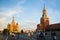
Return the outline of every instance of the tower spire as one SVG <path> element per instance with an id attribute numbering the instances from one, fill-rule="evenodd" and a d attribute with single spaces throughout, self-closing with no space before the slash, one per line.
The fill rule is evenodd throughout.
<path id="1" fill-rule="evenodd" d="M 44 2 L 43 14 L 43 16 L 41 17 L 46 18 L 47 17 L 46 10 L 45 4 Z"/>
<path id="2" fill-rule="evenodd" d="M 46 10 L 45 4 L 44 3 L 43 13 L 40 23 L 42 25 L 41 28 L 42 26 L 41 30 L 44 31 L 46 30 L 44 29 L 48 26 L 46 25 L 49 25 L 49 18 L 47 17 Z"/>
<path id="3" fill-rule="evenodd" d="M 46 7 L 44 2 L 44 9 L 42 10 L 46 10 Z"/>
<path id="4" fill-rule="evenodd" d="M 15 25 L 14 16 L 12 18 L 12 25 Z"/>
<path id="5" fill-rule="evenodd" d="M 14 17 L 13 15 L 13 19 L 14 21 Z"/>
<path id="6" fill-rule="evenodd" d="M 44 2 L 44 10 L 46 10 L 46 7 Z"/>

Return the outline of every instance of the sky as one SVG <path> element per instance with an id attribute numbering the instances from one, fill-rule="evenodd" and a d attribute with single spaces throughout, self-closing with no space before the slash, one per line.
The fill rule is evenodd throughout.
<path id="1" fill-rule="evenodd" d="M 42 17 L 42 13 L 44 13 L 42 11 L 44 7 L 44 3 L 45 3 L 47 12 L 47 16 L 49 17 L 49 23 L 52 24 L 56 23 L 60 23 L 60 0 L 0 0 L 0 29 L 7 28 L 7 24 L 10 23 L 11 25 L 12 19 L 13 15 L 14 16 L 15 22 L 19 24 L 19 29 L 30 30 L 35 30 L 37 28 L 37 24 L 41 23 L 40 22 L 40 18 Z"/>

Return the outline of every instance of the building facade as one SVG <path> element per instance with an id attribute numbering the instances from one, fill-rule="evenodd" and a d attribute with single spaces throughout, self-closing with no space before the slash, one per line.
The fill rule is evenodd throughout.
<path id="1" fill-rule="evenodd" d="M 47 16 L 46 8 L 44 4 L 43 12 L 42 16 L 40 20 L 40 24 L 37 24 L 37 30 L 44 31 L 47 29 L 48 30 L 55 29 L 53 30 L 60 29 L 60 23 L 53 24 L 49 24 L 49 18 Z"/>
<path id="2" fill-rule="evenodd" d="M 20 31 L 19 30 L 18 24 L 17 22 L 16 24 L 13 16 L 12 23 L 7 25 L 7 28 L 9 31 L 10 32 L 16 33 Z"/>

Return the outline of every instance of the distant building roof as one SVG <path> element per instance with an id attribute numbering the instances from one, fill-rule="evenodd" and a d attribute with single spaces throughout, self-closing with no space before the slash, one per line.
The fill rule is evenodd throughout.
<path id="1" fill-rule="evenodd" d="M 55 23 L 57 24 L 52 24 L 47 26 L 47 29 L 60 29 L 60 23 Z"/>

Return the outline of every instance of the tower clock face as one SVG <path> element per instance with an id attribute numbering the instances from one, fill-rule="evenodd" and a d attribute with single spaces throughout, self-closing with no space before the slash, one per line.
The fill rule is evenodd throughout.
<path id="1" fill-rule="evenodd" d="M 44 19 L 44 22 L 48 22 L 48 19 Z"/>

